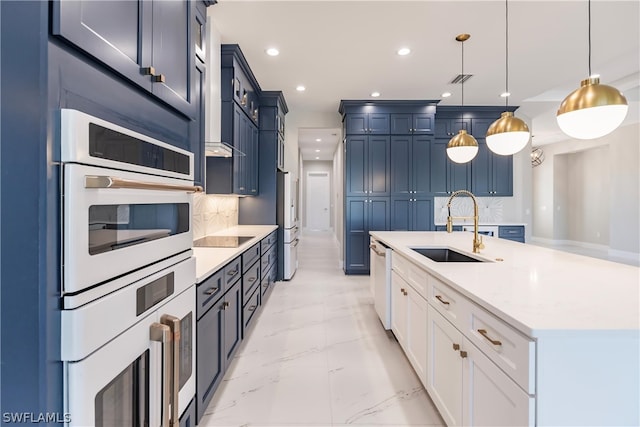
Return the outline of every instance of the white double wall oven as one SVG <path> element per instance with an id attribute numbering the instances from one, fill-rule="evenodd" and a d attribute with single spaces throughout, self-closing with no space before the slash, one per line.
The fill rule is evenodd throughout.
<path id="1" fill-rule="evenodd" d="M 64 405 L 72 426 L 135 426 L 144 425 L 175 426 L 195 394 L 195 261 L 192 256 L 192 193 L 202 190 L 193 186 L 193 154 L 161 141 L 75 110 L 62 109 L 60 113 L 61 159 L 63 163 L 62 204 L 63 213 L 62 284 L 62 358 L 64 369 Z"/>

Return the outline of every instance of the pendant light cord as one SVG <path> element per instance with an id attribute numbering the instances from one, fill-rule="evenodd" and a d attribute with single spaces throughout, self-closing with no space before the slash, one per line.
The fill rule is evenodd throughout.
<path id="1" fill-rule="evenodd" d="M 505 60 L 505 93 L 507 94 L 505 97 L 505 107 L 508 107 L 509 95 L 509 40 L 508 42 L 509 35 L 508 12 L 508 0 L 505 0 Z"/>
<path id="2" fill-rule="evenodd" d="M 588 77 L 590 78 L 592 74 L 591 63 L 591 0 L 588 0 Z"/>
<path id="3" fill-rule="evenodd" d="M 462 41 L 461 44 L 461 72 L 462 76 L 461 91 L 461 104 L 462 108 L 461 117 L 461 126 L 463 126 L 464 118 L 464 84 L 465 80 L 464 69 L 464 41 Z"/>

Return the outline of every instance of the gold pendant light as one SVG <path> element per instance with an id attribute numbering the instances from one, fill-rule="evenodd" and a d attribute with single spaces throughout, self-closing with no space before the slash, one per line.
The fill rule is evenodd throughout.
<path id="1" fill-rule="evenodd" d="M 578 139 L 594 139 L 607 135 L 618 127 L 625 119 L 628 109 L 627 99 L 616 88 L 606 85 L 600 85 L 599 76 L 592 75 L 591 70 L 591 1 L 588 0 L 588 67 L 589 77 L 581 82 L 581 87 L 570 94 L 563 100 L 557 112 L 557 122 L 562 131 L 570 137 Z"/>
<path id="2" fill-rule="evenodd" d="M 478 151 L 478 145 L 477 140 L 463 129 L 461 129 L 457 135 L 456 135 L 448 142 L 446 152 L 450 160 L 456 163 L 466 163 L 472 160 L 476 155 Z M 470 38 L 470 34 L 460 34 L 456 37 L 456 41 L 460 42 L 462 47 L 462 73 L 461 71 L 462 79 L 462 94 L 461 98 L 462 104 L 462 118 L 464 118 L 464 50 L 464 42 Z"/>
<path id="3" fill-rule="evenodd" d="M 486 136 L 486 142 L 489 149 L 495 153 L 501 155 L 512 155 L 522 150 L 528 144 L 530 137 L 530 132 L 528 127 L 524 121 L 514 116 L 513 112 L 505 111 L 498 120 L 494 121 L 488 129 Z M 505 68 L 505 105 L 508 109 L 508 98 L 510 94 L 508 88 L 508 36 L 509 32 L 508 25 L 508 0 L 505 0 Z"/>

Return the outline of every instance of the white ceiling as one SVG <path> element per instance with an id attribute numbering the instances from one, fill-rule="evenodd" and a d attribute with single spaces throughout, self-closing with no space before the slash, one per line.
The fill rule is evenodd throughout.
<path id="1" fill-rule="evenodd" d="M 471 33 L 471 39 L 464 44 L 465 72 L 475 75 L 465 85 L 465 105 L 504 105 L 504 99 L 498 96 L 505 90 L 505 1 L 433 1 L 334 1 L 270 1 L 219 0 L 208 12 L 224 42 L 239 44 L 262 88 L 266 90 L 283 90 L 290 112 L 336 114 L 341 99 L 371 99 L 371 91 L 380 91 L 382 99 L 416 99 L 439 100 L 443 92 L 451 92 L 453 96 L 441 100 L 440 105 L 457 105 L 461 103 L 460 85 L 448 84 L 461 70 L 461 48 L 455 37 L 458 33 Z M 509 8 L 509 104 L 521 106 L 516 113 L 531 119 L 534 146 L 566 139 L 556 124 L 555 112 L 563 98 L 577 87 L 588 74 L 587 1 L 510 0 Z M 640 121 L 638 105 L 640 80 L 640 1 L 592 0 L 592 72 L 601 74 L 601 83 L 613 85 L 623 92 L 630 102 L 630 110 L 626 124 Z M 329 138 L 340 129 L 309 129 L 299 131 L 304 160 L 331 159 L 306 148 L 317 138 Z M 404 46 L 411 48 L 411 54 L 402 58 L 396 54 L 397 49 Z M 264 53 L 268 47 L 278 47 L 280 55 L 272 58 Z M 306 87 L 306 92 L 296 92 L 299 83 Z"/>

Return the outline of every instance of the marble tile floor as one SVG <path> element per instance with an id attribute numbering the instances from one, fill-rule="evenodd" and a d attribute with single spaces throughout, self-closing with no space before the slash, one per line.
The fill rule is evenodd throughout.
<path id="1" fill-rule="evenodd" d="M 338 249 L 332 233 L 314 233 L 301 236 L 299 248 L 299 269 L 291 281 L 278 283 L 238 352 L 198 426 L 340 426 L 348 425 L 375 426 L 444 426 L 444 423 L 392 334 L 383 330 L 373 306 L 373 300 L 369 290 L 369 276 L 345 276 L 338 263 Z"/>

